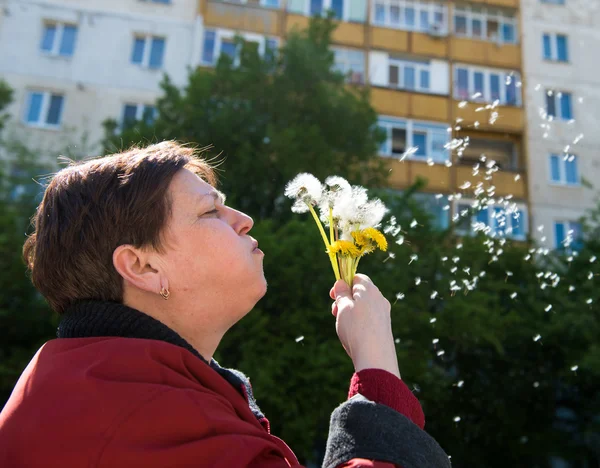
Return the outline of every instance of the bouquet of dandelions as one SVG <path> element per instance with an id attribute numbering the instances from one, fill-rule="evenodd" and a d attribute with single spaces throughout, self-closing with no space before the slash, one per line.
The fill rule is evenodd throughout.
<path id="1" fill-rule="evenodd" d="M 301 173 L 288 183 L 284 194 L 295 201 L 291 211 L 298 213 L 305 213 L 310 211 L 320 232 L 335 275 L 336 280 L 343 279 L 348 285 L 352 286 L 359 262 L 362 257 L 378 249 L 387 251 L 387 242 L 384 236 L 377 228 L 388 210 L 380 199 L 368 200 L 366 188 L 359 186 L 351 186 L 343 177 L 329 176 L 323 185 L 313 174 Z M 329 238 L 326 233 L 323 224 L 329 228 Z M 314 210 L 317 206 L 320 215 Z"/>

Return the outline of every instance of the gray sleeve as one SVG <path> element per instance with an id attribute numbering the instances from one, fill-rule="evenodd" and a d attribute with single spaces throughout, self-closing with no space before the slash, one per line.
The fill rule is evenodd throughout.
<path id="1" fill-rule="evenodd" d="M 362 458 L 392 463 L 405 468 L 447 468 L 451 466 L 447 455 L 435 440 L 405 416 L 386 406 L 372 402 L 361 395 L 357 395 L 338 407 L 332 414 L 323 468 L 333 468 L 354 458 Z"/>

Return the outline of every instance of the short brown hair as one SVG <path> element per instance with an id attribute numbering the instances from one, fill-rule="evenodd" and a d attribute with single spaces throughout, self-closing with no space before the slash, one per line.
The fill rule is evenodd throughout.
<path id="1" fill-rule="evenodd" d="M 168 187 L 175 174 L 182 169 L 189 169 L 211 185 L 216 185 L 215 173 L 210 164 L 199 157 L 199 151 L 169 140 L 143 148 L 134 148 L 126 152 L 74 163 L 56 173 L 49 183 L 33 218 L 34 231 L 25 242 L 23 256 L 30 270 L 33 284 L 43 295 L 54 310 L 60 314 L 77 301 L 89 299 L 123 302 L 123 281 L 113 265 L 112 254 L 119 245 L 130 244 L 138 247 L 150 247 L 161 252 L 163 229 L 171 213 L 171 200 L 168 195 Z"/>

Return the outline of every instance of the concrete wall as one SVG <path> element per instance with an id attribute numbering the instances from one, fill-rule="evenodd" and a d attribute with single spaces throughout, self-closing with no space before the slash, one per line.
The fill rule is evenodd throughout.
<path id="1" fill-rule="evenodd" d="M 567 0 L 564 5 L 549 5 L 536 0 L 522 0 L 524 72 L 525 70 L 524 94 L 527 116 L 528 167 L 533 233 L 540 239 L 545 235 L 548 246 L 554 246 L 554 221 L 574 221 L 596 202 L 600 181 L 600 79 L 600 2 L 585 0 Z M 572 187 L 553 185 L 550 181 L 548 157 L 550 153 L 562 153 L 569 144 L 569 152 L 578 155 L 578 168 L 583 180 L 579 186 Z M 573 97 L 573 122 L 557 120 L 550 121 L 542 115 L 545 108 L 545 93 L 547 89 L 570 91 Z M 568 38 L 569 60 L 565 63 L 544 60 L 542 38 L 544 33 L 565 34 Z M 544 226 L 543 231 L 538 231 L 537 226 Z M 583 139 L 575 143 L 581 135 Z"/>
<path id="2" fill-rule="evenodd" d="M 107 118 L 120 118 L 125 102 L 152 104 L 160 94 L 159 83 L 165 73 L 169 74 L 175 83 L 184 85 L 187 75 L 187 67 L 200 64 L 202 29 L 200 17 L 196 16 L 197 3 L 193 0 L 178 0 L 166 5 L 144 1 L 98 0 L 84 2 L 75 0 L 49 1 L 5 0 L 0 11 L 0 74 L 15 90 L 15 101 L 9 110 L 14 116 L 11 131 L 19 133 L 40 146 L 60 146 L 67 132 L 73 141 L 81 140 L 81 134 L 88 133 L 93 152 L 99 150 L 98 142 L 102 136 L 101 122 Z M 23 123 L 27 92 L 30 88 L 64 93 L 65 99 L 61 129 L 56 130 L 32 128 Z M 44 21 L 66 22 L 78 25 L 78 34 L 73 57 L 50 56 L 39 50 Z M 166 42 L 162 69 L 154 70 L 130 63 L 134 34 L 161 36 Z"/>

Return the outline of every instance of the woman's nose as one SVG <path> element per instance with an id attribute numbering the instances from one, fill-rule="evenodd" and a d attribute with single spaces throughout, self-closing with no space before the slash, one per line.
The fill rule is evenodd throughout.
<path id="1" fill-rule="evenodd" d="M 232 210 L 233 212 L 233 222 L 234 220 L 233 226 L 234 230 L 240 235 L 246 234 L 253 228 L 254 222 L 252 218 L 244 213 L 236 210 Z"/>

